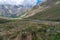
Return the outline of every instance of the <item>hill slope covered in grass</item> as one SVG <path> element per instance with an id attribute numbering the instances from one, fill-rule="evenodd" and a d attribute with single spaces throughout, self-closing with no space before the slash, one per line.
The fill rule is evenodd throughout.
<path id="1" fill-rule="evenodd" d="M 44 22 L 44 21 L 41 21 L 41 22 L 39 21 L 39 22 L 35 22 L 30 20 L 30 21 L 26 21 L 26 20 L 17 20 L 17 21 L 14 21 L 14 22 L 12 21 L 12 22 L 7 22 L 2 24 L 0 23 L 0 39 L 3 40 L 5 39 L 8 40 L 9 39 L 9 40 L 21 40 L 21 39 L 24 39 L 24 35 L 27 37 L 27 36 L 30 37 L 30 39 L 32 39 L 32 40 L 34 39 L 34 40 L 44 40 L 45 39 L 45 40 L 54 40 L 54 39 L 58 39 L 59 40 L 60 38 L 59 38 L 60 37 L 59 34 L 60 34 L 60 23 L 59 22 L 48 22 L 46 21 Z M 26 38 L 26 40 L 29 39 L 29 38 Z M 33 32 L 33 35 L 32 35 Z M 21 35 L 21 38 L 20 38 Z M 31 35 L 29 36 L 29 35 Z M 30 37 L 30 36 L 32 36 Z M 22 36 L 23 36 L 23 37 Z M 58 36 L 58 37 L 57 36 Z M 17 38 L 18 37 L 18 38 Z M 32 37 L 32 38 L 31 37 Z M 56 38 L 57 37 L 57 38 Z"/>
<path id="2" fill-rule="evenodd" d="M 35 19 L 42 20 L 52 20 L 59 21 L 60 19 L 60 5 L 54 5 L 54 6 L 48 9 L 41 12 L 36 13 L 34 16 L 27 18 L 30 19 L 34 19 L 37 20 Z"/>

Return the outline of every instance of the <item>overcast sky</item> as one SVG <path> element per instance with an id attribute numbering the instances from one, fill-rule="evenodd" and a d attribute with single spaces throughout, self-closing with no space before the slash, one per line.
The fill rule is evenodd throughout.
<path id="1" fill-rule="evenodd" d="M 17 4 L 15 5 L 22 4 L 20 5 L 25 4 L 29 4 L 34 5 L 39 3 L 44 0 L 0 0 L 0 4 L 12 4 L 14 5 Z"/>

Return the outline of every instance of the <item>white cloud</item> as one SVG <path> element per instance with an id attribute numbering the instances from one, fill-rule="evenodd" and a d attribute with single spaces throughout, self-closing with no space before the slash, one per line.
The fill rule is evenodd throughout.
<path id="1" fill-rule="evenodd" d="M 25 0 L 0 0 L 0 4 L 20 4 Z"/>
<path id="2" fill-rule="evenodd" d="M 23 4 L 26 5 L 36 5 L 37 1 L 38 0 L 24 0 Z"/>
<path id="3" fill-rule="evenodd" d="M 36 5 L 36 4 L 38 0 L 0 0 L 0 4 L 11 4 L 15 5 L 16 3 L 16 5 L 20 4 L 23 5 L 21 4 L 26 5 Z M 41 1 L 42 1 L 43 0 L 41 0 Z"/>

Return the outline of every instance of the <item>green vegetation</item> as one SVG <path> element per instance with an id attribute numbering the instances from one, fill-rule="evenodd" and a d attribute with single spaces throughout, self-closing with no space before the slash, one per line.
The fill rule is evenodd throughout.
<path id="1" fill-rule="evenodd" d="M 8 23 L 11 22 L 15 22 L 20 20 L 14 19 L 16 20 L 12 20 L 0 18 L 0 24 Z"/>
<path id="2" fill-rule="evenodd" d="M 60 5 L 56 5 L 42 12 L 40 12 L 31 17 L 27 18 L 29 19 L 33 19 L 38 20 L 36 19 L 41 20 L 49 20 L 56 21 L 60 21 Z"/>
<path id="3" fill-rule="evenodd" d="M 60 40 L 60 33 L 57 33 L 54 38 L 54 40 Z"/>
<path id="4" fill-rule="evenodd" d="M 60 34 L 60 32 L 58 32 L 60 30 L 60 24 L 54 23 L 54 22 L 53 23 L 52 22 L 51 23 L 48 23 L 46 24 L 46 23 L 43 23 L 41 24 L 40 22 L 33 22 L 28 20 L 17 20 L 17 21 L 11 21 L 11 22 L 2 23 L 4 24 L 0 23 L 0 32 L 4 32 L 5 31 L 6 33 L 9 33 L 10 32 L 11 34 L 5 35 L 5 38 L 7 36 L 8 39 L 11 36 L 11 39 L 13 39 L 17 37 L 17 35 L 19 35 L 20 33 L 23 34 L 23 33 L 26 33 L 26 34 L 31 33 L 32 34 L 32 40 L 55 40 L 55 37 L 56 39 L 60 40 L 59 38 L 60 37 L 59 34 Z M 13 31 L 13 30 L 15 30 Z M 2 30 L 1 30 L 2 29 Z M 12 32 L 13 32 L 13 33 Z M 1 35 L 1 34 L 0 34 Z M 25 34 L 24 35 L 25 35 Z M 8 37 L 9 36 L 9 37 Z M 57 36 L 58 36 L 58 37 Z M 56 37 L 57 37 L 57 38 Z"/>
<path id="5" fill-rule="evenodd" d="M 38 27 L 39 26 L 35 27 L 32 27 L 32 26 L 25 29 L 24 30 L 23 32 L 27 32 L 28 34 L 28 32 L 33 33 L 32 37 L 33 35 L 33 39 L 31 40 L 58 40 L 56 39 L 60 40 L 60 33 L 59 33 L 56 31 L 58 28 L 60 29 L 60 28 L 59 28 L 60 27 L 60 25 L 59 25 L 59 27 L 58 26 L 57 28 L 58 24 L 57 26 L 48 25 L 42 24 Z M 38 36 L 37 37 L 37 35 L 38 35 Z"/>

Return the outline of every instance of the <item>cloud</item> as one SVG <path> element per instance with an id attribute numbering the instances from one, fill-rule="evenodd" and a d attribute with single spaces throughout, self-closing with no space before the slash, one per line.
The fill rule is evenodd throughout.
<path id="1" fill-rule="evenodd" d="M 24 0 L 23 5 L 36 5 L 37 1 L 38 0 Z"/>
<path id="2" fill-rule="evenodd" d="M 20 4 L 25 0 L 0 0 L 0 4 Z"/>
<path id="3" fill-rule="evenodd" d="M 44 0 L 24 0 L 23 5 L 29 6 L 33 6 L 38 4 L 42 2 Z"/>
<path id="4" fill-rule="evenodd" d="M 36 5 L 36 4 L 41 2 L 43 0 L 0 0 L 0 4 L 9 4 L 16 5 L 14 4 L 19 5 L 17 4 L 26 5 Z"/>

